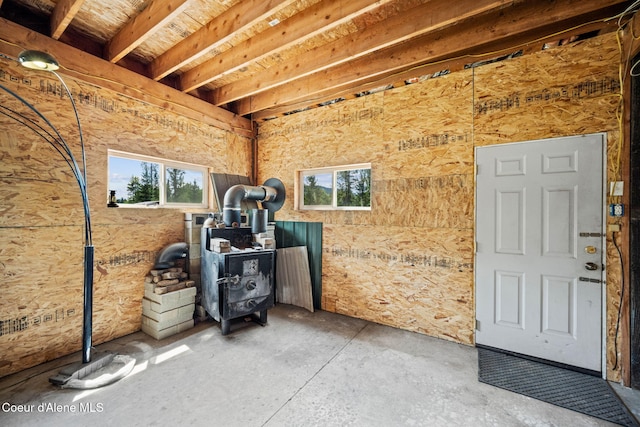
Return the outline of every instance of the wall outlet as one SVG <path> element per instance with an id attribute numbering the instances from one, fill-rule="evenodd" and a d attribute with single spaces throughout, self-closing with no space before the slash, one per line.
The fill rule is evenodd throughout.
<path id="1" fill-rule="evenodd" d="M 613 217 L 622 217 L 624 214 L 624 205 L 622 204 L 610 204 L 609 207 L 609 215 Z"/>
<path id="2" fill-rule="evenodd" d="M 624 186 L 624 182 L 622 181 L 618 181 L 614 182 L 610 182 L 610 195 L 613 196 L 623 196 Z"/>

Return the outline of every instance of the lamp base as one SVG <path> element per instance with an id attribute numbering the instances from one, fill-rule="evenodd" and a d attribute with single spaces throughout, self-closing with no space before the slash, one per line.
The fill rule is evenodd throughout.
<path id="1" fill-rule="evenodd" d="M 119 356 L 113 353 L 107 352 L 94 354 L 91 361 L 87 363 L 77 362 L 65 367 L 56 375 L 49 378 L 49 382 L 63 388 L 72 388 L 87 389 L 100 387 L 114 382 L 129 374 L 135 364 L 135 359 L 127 356 Z M 90 375 L 99 371 L 99 375 Z"/>

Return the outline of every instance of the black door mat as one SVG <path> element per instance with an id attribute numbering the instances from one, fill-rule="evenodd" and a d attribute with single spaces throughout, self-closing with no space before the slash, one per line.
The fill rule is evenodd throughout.
<path id="1" fill-rule="evenodd" d="M 478 347 L 478 381 L 524 395 L 568 409 L 615 423 L 624 426 L 636 427 L 639 425 L 605 380 L 598 377 L 531 360 L 513 355 Z"/>

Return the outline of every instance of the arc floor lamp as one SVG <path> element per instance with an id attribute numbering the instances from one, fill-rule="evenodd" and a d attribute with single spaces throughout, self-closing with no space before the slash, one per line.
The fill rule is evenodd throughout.
<path id="1" fill-rule="evenodd" d="M 18 122 L 27 127 L 53 147 L 64 159 L 71 170 L 80 190 L 84 214 L 84 248 L 83 311 L 82 354 L 82 361 L 63 368 L 58 375 L 49 378 L 50 382 L 57 385 L 79 388 L 93 388 L 116 380 L 127 374 L 126 369 L 133 368 L 133 363 L 125 362 L 126 370 L 121 369 L 105 376 L 99 382 L 83 380 L 95 372 L 105 367 L 114 360 L 115 355 L 111 353 L 104 353 L 98 354 L 92 359 L 92 323 L 94 248 L 92 238 L 91 219 L 87 185 L 85 148 L 83 134 L 75 102 L 70 90 L 62 78 L 56 71 L 60 66 L 54 57 L 44 52 L 33 50 L 25 50 L 20 53 L 17 59 L 20 64 L 29 69 L 51 72 L 57 77 L 69 98 L 73 109 L 79 134 L 81 155 L 81 167 L 65 139 L 51 122 L 37 109 L 30 103 L 16 93 L 0 84 L 0 88 L 12 96 L 37 116 L 36 120 L 4 105 L 0 105 L 0 113 Z"/>

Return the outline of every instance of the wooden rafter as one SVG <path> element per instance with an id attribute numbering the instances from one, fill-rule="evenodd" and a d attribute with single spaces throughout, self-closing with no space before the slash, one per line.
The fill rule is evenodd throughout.
<path id="1" fill-rule="evenodd" d="M 51 33 L 51 37 L 58 40 L 62 34 L 71 22 L 81 7 L 85 0 L 60 0 L 55 6 L 50 19 Z"/>
<path id="2" fill-rule="evenodd" d="M 139 14 L 134 18 L 127 22 L 123 28 L 109 41 L 105 47 L 105 58 L 113 63 L 117 62 L 168 23 L 176 16 L 183 12 L 186 8 L 188 4 L 188 0 L 154 0 Z"/>
<path id="3" fill-rule="evenodd" d="M 239 3 L 208 23 L 200 29 L 152 61 L 149 66 L 149 74 L 155 80 L 159 80 L 186 64 L 197 59 L 231 39 L 235 34 L 248 28 L 258 21 L 263 20 L 291 4 L 295 0 L 275 0 L 271 1 L 257 0 L 252 0 Z"/>
<path id="4" fill-rule="evenodd" d="M 244 136 L 252 136 L 252 126 L 250 121 L 237 115 L 189 95 L 168 87 L 138 74 L 57 41 L 33 31 L 28 30 L 8 20 L 0 18 L 0 38 L 12 44 L 3 46 L 4 52 L 15 57 L 24 49 L 36 49 L 45 51 L 55 56 L 62 66 L 61 73 L 114 91 L 122 94 L 217 127 L 235 132 Z"/>
<path id="5" fill-rule="evenodd" d="M 230 98 L 243 99 L 239 104 L 237 112 L 242 115 L 270 108 L 277 105 L 294 103 L 303 99 L 315 98 L 320 94 L 333 90 L 337 92 L 348 86 L 352 87 L 357 86 L 362 82 L 390 74 L 399 73 L 410 68 L 438 61 L 443 61 L 474 52 L 481 54 L 498 47 L 514 46 L 540 38 L 540 34 L 548 35 L 570 28 L 580 22 L 591 20 L 601 20 L 614 12 L 603 8 L 602 0 L 584 0 L 582 1 L 546 2 L 545 7 L 541 7 L 539 3 L 524 2 L 505 10 L 498 10 L 494 15 L 482 20 L 471 20 L 456 27 L 455 32 L 444 29 L 415 38 L 405 43 L 396 45 L 330 68 L 326 67 L 320 71 L 295 80 L 289 80 L 285 86 L 255 94 L 249 98 L 244 95 L 225 91 L 237 90 L 238 85 L 231 84 L 216 90 L 216 102 Z M 259 75 L 253 77 L 261 83 L 268 77 Z M 608 5 L 613 6 L 620 1 L 608 0 Z"/>
<path id="6" fill-rule="evenodd" d="M 358 87 L 346 86 L 342 89 L 331 87 L 322 90 L 314 94 L 312 98 L 306 97 L 285 104 L 281 103 L 267 109 L 262 109 L 251 114 L 252 119 L 257 122 L 276 117 L 297 110 L 306 108 L 340 98 L 347 99 L 354 98 L 357 94 L 385 86 L 399 87 L 405 84 L 407 80 L 423 77 L 430 77 L 435 74 L 459 71 L 477 62 L 491 60 L 511 54 L 520 53 L 526 55 L 540 50 L 542 46 L 550 42 L 558 41 L 557 36 L 551 36 L 531 42 L 531 36 L 525 34 L 480 47 L 460 51 L 457 56 L 424 64 L 420 64 L 406 69 L 386 72 L 368 77 L 358 82 Z M 562 34 L 566 38 L 594 31 L 614 31 L 617 27 L 615 22 L 609 22 L 604 29 L 601 23 L 588 24 Z M 252 97 L 239 101 L 238 110 L 251 111 L 250 104 Z"/>
<path id="7" fill-rule="evenodd" d="M 283 25 L 276 26 L 266 30 L 208 61 L 184 73 L 179 81 L 181 90 L 188 92 L 217 79 L 234 72 L 254 62 L 283 51 L 298 43 L 302 43 L 319 34 L 330 30 L 356 17 L 390 2 L 392 0 L 382 0 L 374 3 L 369 0 L 324 0 L 288 19 Z"/>
<path id="8" fill-rule="evenodd" d="M 343 37 L 333 42 L 314 49 L 302 58 L 295 58 L 295 61 L 272 67 L 251 78 L 232 83 L 216 91 L 215 104 L 220 105 L 276 87 L 325 69 L 353 60 L 389 46 L 397 44 L 426 33 L 438 30 L 465 18 L 499 8 L 510 2 L 505 0 L 466 0 L 453 3 L 449 0 L 433 0 L 408 11 L 414 19 L 407 20 L 405 14 L 396 15 L 354 34 Z"/>
<path id="9" fill-rule="evenodd" d="M 146 7 L 133 18 L 125 20 L 136 8 L 111 9 L 107 0 L 57 0 L 51 14 L 31 12 L 29 4 L 42 5 L 50 0 L 0 0 L 0 15 L 40 34 L 52 32 L 52 38 L 120 66 L 140 78 L 150 77 L 164 87 L 180 90 L 197 104 L 216 105 L 233 114 L 263 116 L 273 112 L 329 100 L 332 94 L 360 92 L 365 87 L 411 72 L 412 67 L 423 67 L 438 61 L 449 61 L 466 54 L 482 54 L 492 49 L 537 39 L 598 17 L 613 16 L 631 5 L 631 0 L 251 0 L 229 2 L 221 0 L 148 0 Z M 172 46 L 152 37 L 161 29 L 168 30 L 170 23 L 182 28 L 182 22 L 188 27 L 189 36 Z M 95 38 L 84 36 L 95 19 Z M 277 16 L 283 21 L 272 27 L 265 24 Z M 92 12 L 96 7 L 109 17 L 104 19 Z"/>

